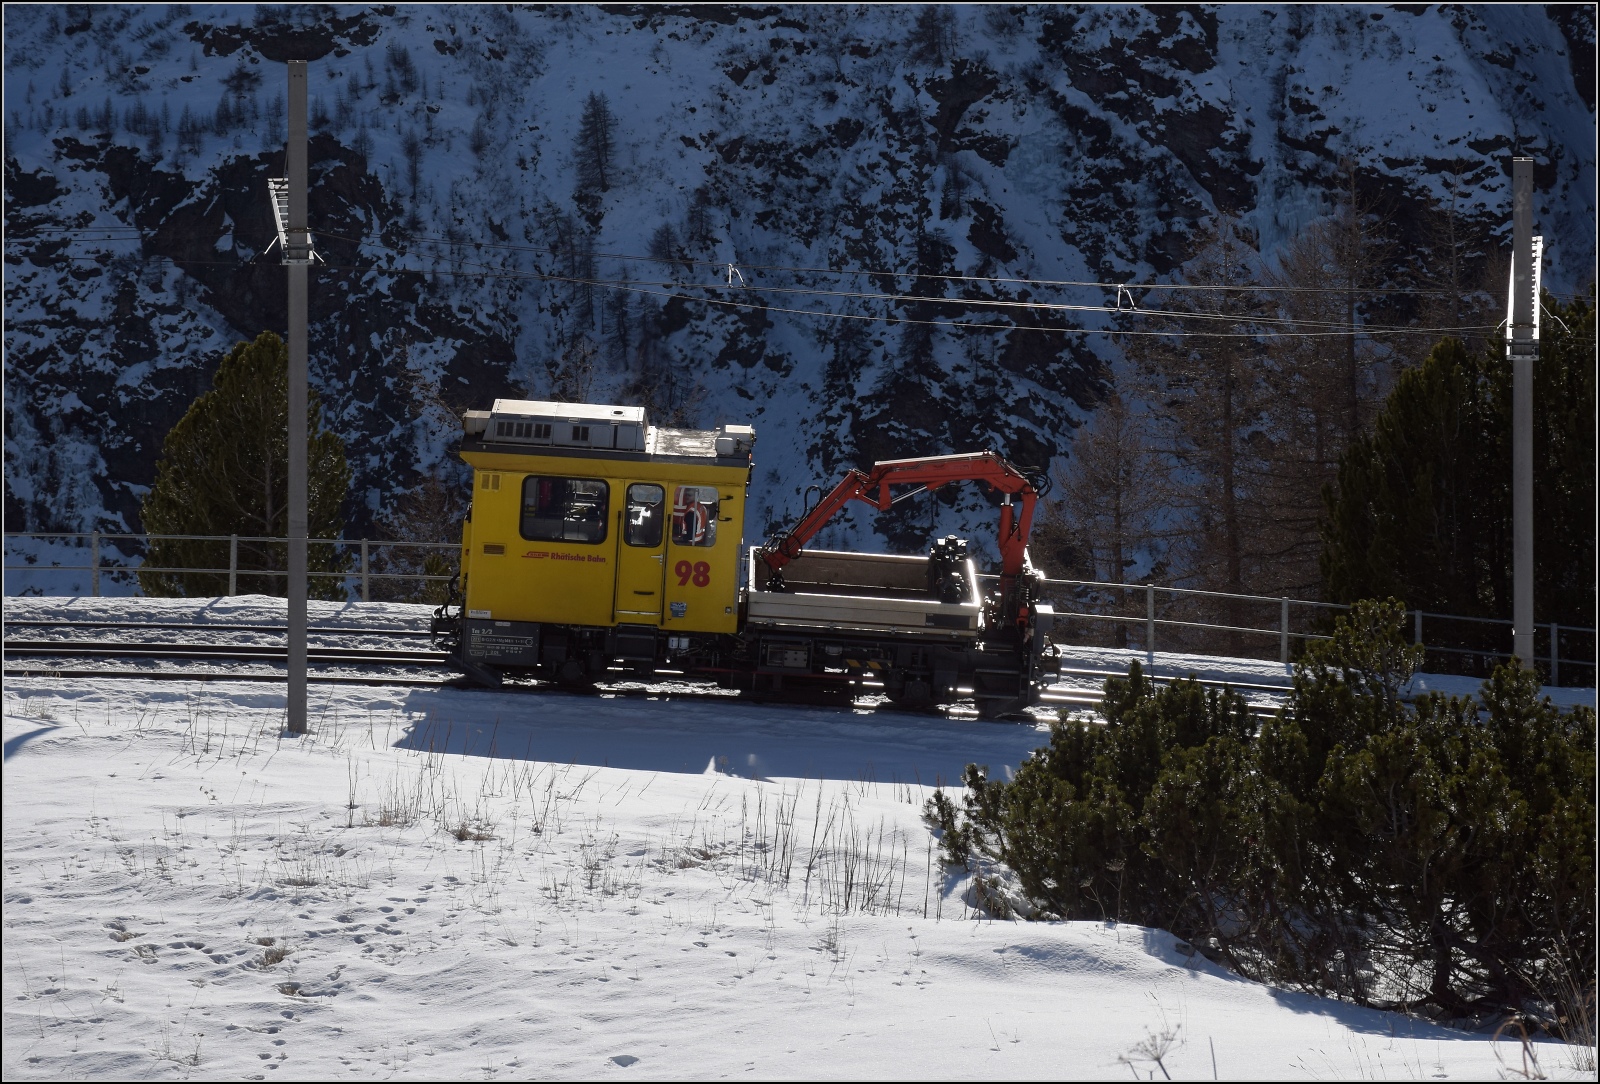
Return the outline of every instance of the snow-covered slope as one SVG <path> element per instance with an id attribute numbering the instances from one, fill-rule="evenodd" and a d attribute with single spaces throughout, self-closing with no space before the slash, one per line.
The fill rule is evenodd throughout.
<path id="1" fill-rule="evenodd" d="M 78 1078 L 590 1077 L 625 1072 L 657 1078 L 1098 1078 L 1168 1072 L 1172 1079 L 1487 1079 L 1525 1065 L 1519 1044 L 1265 987 L 1223 972 L 1165 932 L 1108 922 L 1032 923 L 989 920 L 969 906 L 969 879 L 946 872 L 919 813 L 933 786 L 975 761 L 1003 774 L 1048 737 L 1039 727 L 961 722 L 905 713 L 812 709 L 716 700 L 314 685 L 311 736 L 284 738 L 280 688 L 256 683 L 94 682 L 26 677 L 4 689 L 4 1079 Z M 21 602 L 21 611 L 164 621 L 218 611 L 196 599 Z M 420 607 L 313 604 L 318 623 L 405 624 Z M 1531 1048 L 1551 1076 L 1578 1078 L 1568 1049 L 1545 1042 Z M 268 600 L 236 600 L 237 619 Z"/>
<path id="2" fill-rule="evenodd" d="M 959 275 L 1122 283 L 1170 274 L 1197 222 L 1219 211 L 1245 219 L 1268 252 L 1327 209 L 1341 156 L 1357 161 L 1362 187 L 1391 201 L 1404 250 L 1447 169 L 1469 185 L 1462 212 L 1482 256 L 1507 220 L 1509 155 L 1534 154 L 1552 287 L 1574 289 L 1594 262 L 1593 23 L 1582 7 L 794 8 L 174 7 L 9 7 L 5 15 L 7 238 L 6 514 L 9 529 L 132 529 L 165 431 L 207 381 L 223 347 L 283 321 L 283 272 L 264 251 L 272 232 L 263 181 L 281 170 L 283 58 L 313 60 L 312 221 L 328 266 L 315 272 L 312 370 L 355 468 L 354 530 L 447 454 L 454 410 L 507 394 L 646 402 L 662 418 L 753 421 L 760 433 L 752 534 L 798 510 L 801 487 L 871 458 L 993 446 L 1030 465 L 1066 454 L 1072 428 L 1097 401 L 1111 354 L 1096 314 L 1053 314 L 1039 331 L 1013 329 L 1010 315 L 911 298 L 976 296 L 1102 304 L 1106 291 L 965 282 Z M 603 187 L 581 176 L 580 122 L 591 93 L 607 100 L 613 141 Z M 917 545 L 926 537 L 926 508 L 878 521 L 887 545 Z M 981 498 L 948 495 L 941 526 L 963 526 Z M 840 275 L 782 268 L 843 268 L 894 273 Z"/>

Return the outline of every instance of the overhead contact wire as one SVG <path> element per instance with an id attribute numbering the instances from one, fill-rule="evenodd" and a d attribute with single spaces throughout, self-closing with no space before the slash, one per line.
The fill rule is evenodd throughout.
<path id="1" fill-rule="evenodd" d="M 1135 315 L 1169 319 L 1254 324 L 1262 330 L 1230 333 L 1218 332 L 1136 331 L 1130 329 L 1050 327 L 924 319 L 906 316 L 838 313 L 724 299 L 706 298 L 643 288 L 650 286 L 669 286 L 679 290 L 712 290 L 718 285 L 665 280 L 592 279 L 509 269 L 448 256 L 433 256 L 464 267 L 476 266 L 484 270 L 470 271 L 324 264 L 327 268 L 353 271 L 428 274 L 483 278 L 520 278 L 624 291 L 643 295 L 677 297 L 714 304 L 820 317 L 972 328 L 1011 328 L 1081 334 L 1178 335 L 1237 338 L 1283 337 L 1343 337 L 1351 335 L 1438 334 L 1493 330 L 1489 324 L 1422 328 L 1394 325 L 1351 325 L 1328 321 L 1249 316 L 1162 309 L 1122 309 L 1106 305 L 831 290 L 763 284 L 744 288 L 785 295 L 1041 311 Z M 900 272 L 854 271 L 734 263 L 736 267 L 811 273 L 862 274 L 906 278 L 1044 285 L 1067 285 L 1109 289 L 1117 287 L 1100 283 L 973 276 L 949 276 Z M 563 254 L 560 249 L 403 235 L 430 244 Z M 596 253 L 596 257 L 703 266 L 729 266 L 726 262 Z M 1230 287 L 1147 284 L 1122 289 L 1278 289 L 1270 287 Z M 182 260 L 159 256 L 179 266 L 241 266 L 236 262 Z M 365 247 L 367 241 L 324 232 L 318 235 Z M 1275 332 L 1271 328 L 1322 328 L 1319 332 Z M 1349 291 L 1282 288 L 1347 296 Z M 98 261 L 100 257 L 56 257 L 76 261 Z M 117 228 L 88 229 L 78 232 L 109 232 Z M 98 240 L 133 240 L 143 235 L 131 236 Z"/>
<path id="2" fill-rule="evenodd" d="M 1111 290 L 1148 290 L 1243 291 L 1348 294 L 1346 289 L 1334 287 L 1314 287 L 1131 282 L 1109 283 L 1084 280 L 1059 280 L 993 276 L 981 276 L 873 269 L 848 269 L 747 263 L 734 260 L 708 260 L 685 257 L 665 257 L 631 254 L 590 252 L 596 258 L 716 267 L 732 266 L 745 270 L 772 270 L 814 274 L 849 275 L 1044 286 L 1064 286 Z M 567 251 L 556 247 L 448 239 L 429 235 L 401 234 L 402 238 L 430 243 L 516 251 L 540 252 L 559 255 Z M 1454 296 L 1453 291 L 1413 288 L 1378 288 L 1363 288 L 1362 293 Z"/>
<path id="3" fill-rule="evenodd" d="M 668 257 L 608 252 L 590 252 L 593 258 L 708 267 L 731 267 L 754 271 L 780 271 L 798 274 L 857 275 L 918 280 L 990 283 L 1029 286 L 1074 287 L 1113 291 L 1203 291 L 1320 294 L 1343 297 L 1352 291 L 1342 287 L 1308 287 L 1253 284 L 1218 284 L 1107 282 L 950 274 L 880 269 L 851 269 L 746 263 L 735 260 L 710 260 L 688 257 Z M 401 238 L 428 244 L 562 255 L 571 250 L 550 246 L 525 245 L 414 234 L 396 234 Z M 1358 292 L 1369 295 L 1455 296 L 1459 292 L 1437 289 L 1388 287 L 1362 287 Z M 87 227 L 79 229 L 60 227 L 41 227 L 37 232 L 73 233 L 131 230 L 139 237 L 145 236 L 135 227 Z M 365 241 L 315 230 L 316 235 L 363 245 Z M 1584 295 L 1552 294 L 1573 300 Z M 1459 291 L 1465 295 L 1479 291 Z"/>
<path id="4" fill-rule="evenodd" d="M 826 318 L 971 329 L 1024 330 L 1066 334 L 1257 339 L 1290 337 L 1337 338 L 1352 335 L 1352 329 L 1314 332 L 1290 332 L 1266 330 L 1249 332 L 1140 331 L 1114 328 L 1051 327 L 1035 325 L 926 319 L 906 316 L 844 313 L 771 305 L 764 302 L 694 296 L 679 292 L 645 288 L 646 284 L 628 280 L 602 280 L 510 270 L 472 271 L 326 264 L 327 268 L 352 272 L 458 276 L 472 278 L 529 279 L 594 287 L 642 295 L 672 298 L 723 306 Z M 1481 329 L 1471 328 L 1398 328 L 1383 333 L 1422 334 Z M 833 296 L 879 300 L 902 300 L 901 296 L 826 292 Z M 1108 307 L 1077 306 L 1074 310 L 1115 314 L 1118 310 Z M 718 288 L 698 284 L 664 283 L 680 290 Z M 930 299 L 952 304 L 971 304 L 960 299 Z M 1030 308 L 1042 307 L 1029 303 L 998 303 Z M 1374 328 L 1356 327 L 1354 333 L 1373 332 Z M 774 288 L 751 288 L 752 293 Z M 1041 305 L 1048 308 L 1066 306 Z"/>

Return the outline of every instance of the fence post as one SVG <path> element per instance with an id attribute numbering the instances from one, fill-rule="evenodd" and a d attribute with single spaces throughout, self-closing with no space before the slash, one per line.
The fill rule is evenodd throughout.
<path id="1" fill-rule="evenodd" d="M 1288 666 L 1290 656 L 1289 614 L 1290 600 L 1284 596 L 1281 600 L 1280 623 L 1280 663 Z"/>
<path id="2" fill-rule="evenodd" d="M 1551 641 L 1550 652 L 1551 686 L 1559 686 L 1559 623 L 1552 622 L 1550 628 L 1550 635 Z"/>
<path id="3" fill-rule="evenodd" d="M 99 554 L 100 534 L 97 530 L 91 533 L 91 587 L 92 597 L 100 597 L 99 581 L 100 553 Z"/>
<path id="4" fill-rule="evenodd" d="M 233 596 L 237 594 L 237 561 L 238 535 L 233 533 L 230 537 L 228 595 Z"/>
<path id="5" fill-rule="evenodd" d="M 360 569 L 361 599 L 364 603 L 369 601 L 369 558 L 368 539 L 362 538 L 360 545 Z"/>
<path id="6" fill-rule="evenodd" d="M 1422 645 L 1422 612 L 1419 607 L 1414 613 L 1414 645 Z"/>
<path id="7" fill-rule="evenodd" d="M 1155 608 L 1155 586 L 1151 583 L 1146 583 L 1147 615 L 1146 651 L 1153 657 L 1156 643 Z"/>

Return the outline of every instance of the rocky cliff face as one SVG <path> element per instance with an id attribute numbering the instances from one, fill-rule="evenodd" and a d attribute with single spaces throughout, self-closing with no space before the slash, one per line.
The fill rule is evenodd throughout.
<path id="1" fill-rule="evenodd" d="M 232 342 L 284 324 L 283 272 L 273 253 L 265 179 L 282 171 L 284 58 L 312 60 L 311 221 L 325 265 L 313 273 L 312 373 L 354 467 L 351 533 L 447 459 L 457 410 L 506 395 L 639 402 L 677 422 L 751 421 L 759 430 L 753 535 L 799 511 L 801 488 L 873 459 L 993 446 L 1029 466 L 1068 456 L 1073 428 L 1102 396 L 1116 356 L 1100 311 L 993 308 L 993 300 L 1103 306 L 1115 292 L 1072 284 L 1152 281 L 1178 272 L 1195 229 L 1218 212 L 1244 220 L 1267 255 L 1329 208 L 1342 157 L 1354 160 L 1361 189 L 1385 200 L 1395 232 L 1394 281 L 1414 272 L 1415 224 L 1459 182 L 1458 212 L 1481 262 L 1508 231 L 1510 155 L 1534 155 L 1551 286 L 1577 289 L 1595 261 L 1593 21 L 1589 8 L 820 8 L 172 7 L 11 8 L 6 15 L 6 529 L 133 530 L 165 435 Z M 843 524 L 827 542 L 915 548 L 935 529 L 989 530 L 982 496 L 966 492 L 901 514 Z"/>

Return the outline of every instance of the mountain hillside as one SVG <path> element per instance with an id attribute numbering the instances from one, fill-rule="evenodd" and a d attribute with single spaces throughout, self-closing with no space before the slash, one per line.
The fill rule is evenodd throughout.
<path id="1" fill-rule="evenodd" d="M 803 487 L 873 459 L 992 447 L 1031 467 L 1068 460 L 1074 430 L 1105 394 L 1118 353 L 1103 333 L 1117 291 L 1079 284 L 1160 281 L 1181 272 L 1195 230 L 1217 213 L 1240 218 L 1267 255 L 1330 208 L 1347 157 L 1362 189 L 1391 209 L 1394 282 L 1415 273 L 1413 223 L 1446 200 L 1449 178 L 1481 272 L 1500 273 L 1513 153 L 1534 155 L 1550 288 L 1577 290 L 1595 263 L 1594 24 L 1589 7 L 838 7 L 88 6 L 9 7 L 6 12 L 6 530 L 133 530 L 165 436 L 232 343 L 284 325 L 284 275 L 274 253 L 265 179 L 282 173 L 285 58 L 312 61 L 311 224 L 326 265 L 313 270 L 311 371 L 355 471 L 348 529 L 356 537 L 408 489 L 449 466 L 456 412 L 505 395 L 645 403 L 664 422 L 751 421 L 759 432 L 751 537 L 799 512 Z M 990 533 L 984 498 L 973 490 L 838 528 L 825 542 L 917 549 L 931 529 Z M 983 306 L 993 300 L 1087 305 L 1091 311 Z"/>

